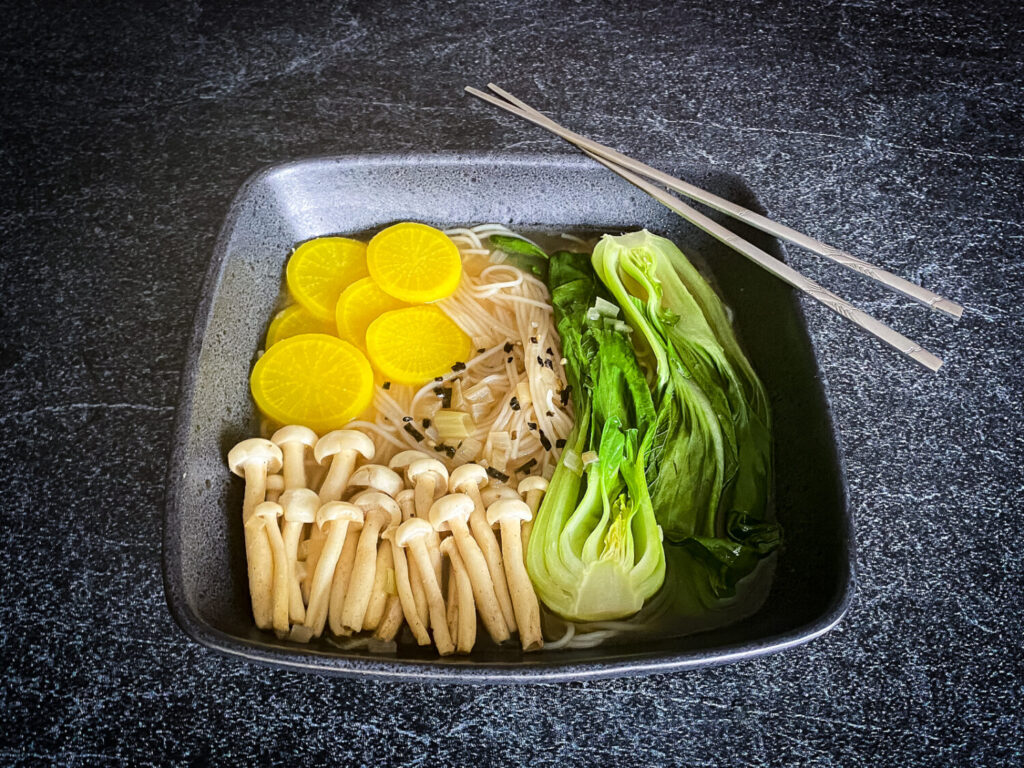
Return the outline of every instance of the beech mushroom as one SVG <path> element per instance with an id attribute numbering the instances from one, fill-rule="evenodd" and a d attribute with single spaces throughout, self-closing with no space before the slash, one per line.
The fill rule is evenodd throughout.
<path id="1" fill-rule="evenodd" d="M 271 436 L 271 440 L 281 449 L 283 456 L 283 476 L 285 490 L 308 487 L 305 466 L 305 456 L 307 447 L 312 450 L 319 440 L 316 433 L 307 427 L 299 425 L 288 425 L 278 430 Z"/>
<path id="2" fill-rule="evenodd" d="M 541 629 L 539 604 L 525 566 L 521 538 L 521 525 L 533 517 L 529 506 L 521 500 L 503 499 L 495 502 L 487 510 L 487 522 L 492 525 L 500 525 L 505 568 L 518 624 L 521 642 L 524 652 L 539 649 L 544 645 Z"/>
<path id="3" fill-rule="evenodd" d="M 404 472 L 412 462 L 423 460 L 432 460 L 434 457 L 423 451 L 411 449 L 401 451 L 393 456 L 388 462 L 388 467 L 397 472 Z"/>
<path id="4" fill-rule="evenodd" d="M 318 440 L 314 448 L 314 456 L 319 464 L 324 465 L 327 459 L 331 458 L 329 469 L 322 483 L 319 493 L 322 503 L 341 499 L 354 469 L 357 456 L 361 455 L 368 461 L 372 460 L 375 454 L 375 447 L 373 441 L 363 433 L 355 430 L 336 430 L 326 434 Z"/>
<path id="5" fill-rule="evenodd" d="M 271 569 L 269 575 L 265 575 L 272 585 L 272 616 L 271 625 L 277 634 L 282 637 L 288 634 L 289 628 L 288 602 L 287 561 L 282 538 L 278 523 L 278 519 L 283 512 L 281 506 L 274 502 L 262 502 L 253 509 L 245 525 L 246 528 L 261 526 L 269 542 L 271 553 Z"/>
<path id="6" fill-rule="evenodd" d="M 425 646 L 431 643 L 430 635 L 427 631 L 427 622 L 423 620 L 419 614 L 419 609 L 414 597 L 412 579 L 416 578 L 416 582 L 424 596 L 424 603 L 426 607 L 426 595 L 422 583 L 419 579 L 417 570 L 415 577 L 412 572 L 415 562 L 407 559 L 405 550 L 396 542 L 397 528 L 390 528 L 381 536 L 388 541 L 391 546 L 395 572 L 395 578 L 397 595 L 401 603 L 404 617 L 419 646 Z"/>
<path id="7" fill-rule="evenodd" d="M 262 525 L 250 525 L 250 519 L 256 506 L 265 501 L 267 472 L 276 472 L 281 468 L 282 456 L 280 449 L 270 441 L 260 438 L 250 438 L 239 443 L 228 452 L 227 462 L 232 472 L 245 478 L 245 487 L 242 512 L 249 584 L 252 608 L 256 626 L 262 629 L 270 628 L 273 623 L 272 553 L 269 539 Z"/>
<path id="8" fill-rule="evenodd" d="M 265 499 L 267 501 L 278 502 L 281 495 L 285 488 L 285 482 L 282 474 L 272 474 L 267 476 Z"/>
<path id="9" fill-rule="evenodd" d="M 365 464 L 352 474 L 348 483 L 348 487 L 357 488 L 368 488 L 386 494 L 393 499 L 403 487 L 402 477 L 386 466 L 375 464 Z"/>
<path id="10" fill-rule="evenodd" d="M 389 574 L 393 583 L 394 579 L 394 561 L 390 543 L 383 540 L 384 533 L 378 546 L 375 565 L 375 574 L 363 623 L 363 629 L 375 631 L 383 617 L 389 594 L 387 590 Z M 393 527 L 397 527 L 397 523 Z"/>
<path id="11" fill-rule="evenodd" d="M 341 499 L 348 485 L 349 479 L 353 473 L 358 455 L 362 455 L 369 462 L 375 454 L 375 447 L 373 441 L 363 433 L 355 430 L 336 430 L 326 434 L 318 440 L 314 448 L 314 457 L 318 464 L 322 465 L 330 461 L 327 473 L 323 480 L 318 493 L 322 504 Z M 307 554 L 307 578 L 312 579 L 323 541 L 323 533 L 315 526 L 310 535 L 310 542 Z"/>
<path id="12" fill-rule="evenodd" d="M 320 556 L 317 561 L 306 614 L 305 626 L 310 629 L 314 638 L 322 634 L 327 617 L 331 584 L 335 569 L 350 528 L 364 525 L 364 510 L 356 505 L 344 502 L 332 501 L 321 506 L 316 515 L 316 525 L 326 536 Z"/>
<path id="13" fill-rule="evenodd" d="M 317 510 L 321 507 L 317 493 L 307 488 L 296 488 L 285 491 L 279 499 L 284 511 L 282 533 L 288 568 L 289 596 L 289 614 L 292 622 L 302 624 L 305 620 L 305 607 L 299 579 L 297 574 L 299 540 L 305 523 L 315 523 Z"/>
<path id="14" fill-rule="evenodd" d="M 469 575 L 476 604 L 485 627 L 494 642 L 501 643 L 508 639 L 509 631 L 494 592 L 494 586 L 487 567 L 487 563 L 478 545 L 470 533 L 467 522 L 474 509 L 474 501 L 466 494 L 451 494 L 440 499 L 432 505 L 429 515 L 430 522 L 437 531 L 451 530 Z"/>
<path id="15" fill-rule="evenodd" d="M 401 521 L 401 513 L 396 501 L 382 492 L 370 490 L 362 493 L 352 499 L 352 503 L 361 508 L 365 515 L 363 527 L 360 533 L 356 555 L 343 606 L 341 618 L 342 627 L 353 632 L 361 631 L 370 597 L 374 580 L 379 536 L 381 531 L 390 525 L 398 525 Z"/>
<path id="16" fill-rule="evenodd" d="M 419 577 L 415 560 L 407 563 L 408 579 L 416 613 L 424 627 L 429 626 L 429 612 L 425 592 L 422 581 Z M 402 518 L 403 522 L 415 516 L 414 501 L 414 491 L 410 489 L 403 489 L 394 497 L 402 511 Z M 439 537 L 436 530 L 433 535 L 433 540 L 427 548 L 432 558 L 435 550 L 439 556 Z M 435 577 L 440 585 L 441 581 L 439 569 L 435 569 Z M 413 606 L 402 605 L 407 613 L 413 610 Z"/>
<path id="17" fill-rule="evenodd" d="M 455 649 L 446 623 L 445 606 L 440 586 L 434 576 L 434 572 L 426 547 L 426 542 L 432 534 L 433 530 L 430 523 L 420 518 L 413 518 L 402 523 L 396 531 L 395 540 L 398 545 L 411 551 L 424 585 L 427 597 L 434 643 L 440 655 L 450 655 Z"/>
<path id="18" fill-rule="evenodd" d="M 417 516 L 426 519 L 433 501 L 446 493 L 449 476 L 446 466 L 436 459 L 422 459 L 407 465 L 406 474 L 408 482 L 414 487 L 415 495 L 415 507 Z"/>
<path id="19" fill-rule="evenodd" d="M 458 653 L 470 653 L 475 643 L 476 635 L 476 615 L 472 585 L 457 546 L 453 538 L 448 536 L 441 544 L 441 552 L 448 556 L 451 567 L 449 575 L 451 582 L 456 584 L 456 592 L 458 604 L 457 618 L 458 624 L 456 633 L 457 637 L 456 646 Z"/>
<path id="20" fill-rule="evenodd" d="M 469 519 L 469 525 L 473 536 L 483 553 L 502 615 L 510 632 L 514 632 L 517 628 L 516 619 L 503 566 L 501 549 L 494 531 L 487 522 L 486 513 L 480 493 L 480 487 L 486 485 L 489 479 L 485 469 L 477 464 L 465 464 L 453 470 L 449 479 L 449 490 L 454 493 L 464 493 L 472 499 L 474 507 Z"/>
<path id="21" fill-rule="evenodd" d="M 540 476 L 530 476 L 523 479 L 518 486 L 518 491 L 524 498 L 531 511 L 531 519 L 523 524 L 521 533 L 523 551 L 527 551 L 529 538 L 532 531 L 532 526 L 543 497 L 548 487 L 548 480 Z"/>

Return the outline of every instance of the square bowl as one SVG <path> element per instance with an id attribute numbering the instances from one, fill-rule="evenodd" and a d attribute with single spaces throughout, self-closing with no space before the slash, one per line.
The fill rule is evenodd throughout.
<path id="1" fill-rule="evenodd" d="M 566 155 L 466 154 L 327 157 L 304 160 L 263 169 L 248 180 L 235 197 L 219 237 L 206 280 L 182 383 L 167 484 L 163 548 L 164 589 L 174 619 L 191 638 L 217 651 L 282 667 L 342 675 L 395 679 L 481 683 L 560 681 L 693 668 L 759 656 L 806 642 L 833 627 L 845 612 L 852 592 L 852 537 L 840 455 L 820 374 L 800 308 L 791 289 L 586 158 Z M 399 220 L 423 221 L 440 227 L 497 222 L 521 231 L 617 232 L 644 227 L 667 237 L 710 269 L 722 296 L 735 312 L 735 327 L 769 393 L 774 414 L 776 512 L 786 534 L 768 596 L 757 612 L 731 625 L 690 635 L 593 648 L 524 654 L 516 649 L 475 650 L 471 656 L 438 658 L 430 649 L 400 646 L 393 656 L 339 650 L 322 641 L 305 646 L 256 630 L 250 613 L 240 518 L 242 482 L 225 467 L 226 451 L 239 440 L 257 433 L 257 415 L 248 392 L 248 376 L 279 296 L 285 262 L 295 243 L 317 236 L 371 232 Z M 739 176 L 692 164 L 675 169 L 677 176 L 754 210 L 763 210 Z M 732 221 L 734 231 L 780 259 L 783 253 L 775 239 Z"/>

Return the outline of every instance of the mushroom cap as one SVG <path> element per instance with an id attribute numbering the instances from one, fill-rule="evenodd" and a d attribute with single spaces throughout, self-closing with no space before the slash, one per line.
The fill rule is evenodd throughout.
<path id="1" fill-rule="evenodd" d="M 495 502 L 487 509 L 486 516 L 488 524 L 492 526 L 499 524 L 502 520 L 516 520 L 525 522 L 531 520 L 533 516 L 529 505 L 521 500 L 513 499 L 503 499 Z"/>
<path id="2" fill-rule="evenodd" d="M 450 491 L 454 493 L 458 492 L 469 484 L 472 484 L 478 487 L 486 486 L 489 480 L 486 469 L 478 464 L 472 463 L 468 463 L 455 468 L 451 473 L 448 485 Z"/>
<path id="3" fill-rule="evenodd" d="M 243 520 L 243 526 L 248 527 L 264 523 L 268 524 L 272 523 L 276 525 L 277 518 L 283 514 L 283 510 L 280 505 L 274 502 L 262 502 L 249 511 L 248 515 Z"/>
<path id="4" fill-rule="evenodd" d="M 372 440 L 365 434 L 357 430 L 335 430 L 326 434 L 318 440 L 314 448 L 314 457 L 319 464 L 323 464 L 328 457 L 347 451 L 356 451 L 371 461 L 375 454 L 375 446 Z"/>
<path id="5" fill-rule="evenodd" d="M 449 521 L 453 519 L 460 519 L 466 522 L 475 508 L 475 504 L 472 498 L 465 494 L 450 494 L 439 499 L 432 504 L 428 515 L 431 525 L 438 531 L 448 530 L 450 528 Z"/>
<path id="6" fill-rule="evenodd" d="M 442 553 L 451 557 L 451 552 L 456 549 L 457 546 L 453 536 L 447 536 L 440 543 L 440 550 Z"/>
<path id="7" fill-rule="evenodd" d="M 489 506 L 499 499 L 519 499 L 520 495 L 510 486 L 499 483 L 492 483 L 491 483 L 481 490 L 481 497 L 485 506 Z"/>
<path id="8" fill-rule="evenodd" d="M 396 544 L 401 547 L 407 547 L 412 541 L 433 535 L 433 529 L 429 522 L 421 518 L 411 518 L 398 526 L 394 535 L 394 539 Z"/>
<path id="9" fill-rule="evenodd" d="M 434 458 L 423 451 L 412 449 L 399 452 L 390 459 L 388 466 L 394 470 L 404 470 L 413 462 L 420 460 Z"/>
<path id="10" fill-rule="evenodd" d="M 355 504 L 337 501 L 331 501 L 322 505 L 316 513 L 316 524 L 322 529 L 326 523 L 339 520 L 347 521 L 351 524 L 361 525 L 364 521 L 364 510 Z"/>
<path id="11" fill-rule="evenodd" d="M 428 459 L 422 459 L 412 462 L 406 469 L 406 477 L 410 483 L 415 484 L 417 479 L 428 474 L 433 474 L 435 477 L 435 494 L 443 494 L 447 488 L 449 476 L 448 471 L 444 464 L 435 459 L 430 458 Z"/>
<path id="12" fill-rule="evenodd" d="M 383 465 L 377 464 L 367 464 L 354 471 L 349 480 L 349 486 L 358 487 L 366 487 L 384 493 L 393 498 L 404 485 L 402 478 L 394 471 Z"/>
<path id="13" fill-rule="evenodd" d="M 318 435 L 310 428 L 300 425 L 287 425 L 277 430 L 270 438 L 272 442 L 281 447 L 289 443 L 299 443 L 312 449 L 318 441 Z"/>
<path id="14" fill-rule="evenodd" d="M 397 503 L 389 496 L 378 491 L 368 490 L 356 495 L 351 499 L 351 503 L 361 509 L 366 513 L 379 510 L 388 515 L 387 525 L 398 525 L 401 521 L 401 511 Z"/>
<path id="15" fill-rule="evenodd" d="M 284 508 L 284 520 L 291 522 L 311 523 L 316 521 L 317 511 L 321 505 L 318 494 L 310 489 L 301 488 L 284 491 L 279 499 L 279 504 Z"/>
<path id="16" fill-rule="evenodd" d="M 546 491 L 549 483 L 544 477 L 534 475 L 525 478 L 518 484 L 518 490 L 520 494 L 525 494 L 533 490 Z"/>
<path id="17" fill-rule="evenodd" d="M 280 448 L 272 442 L 263 438 L 250 438 L 237 443 L 229 452 L 227 458 L 228 465 L 233 473 L 244 477 L 246 466 L 252 463 L 259 463 L 266 466 L 268 473 L 276 473 L 281 469 L 283 457 Z"/>

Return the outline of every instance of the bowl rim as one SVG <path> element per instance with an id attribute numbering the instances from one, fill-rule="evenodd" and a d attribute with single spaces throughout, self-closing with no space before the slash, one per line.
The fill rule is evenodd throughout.
<path id="1" fill-rule="evenodd" d="M 554 683 L 672 672 L 749 660 L 805 644 L 832 630 L 848 612 L 855 595 L 855 531 L 850 506 L 843 447 L 834 426 L 829 383 L 820 366 L 818 352 L 798 296 L 791 294 L 792 308 L 810 342 L 814 369 L 822 388 L 824 412 L 835 452 L 837 478 L 842 518 L 841 542 L 843 565 L 840 585 L 826 609 L 816 619 L 789 630 L 750 641 L 697 650 L 634 652 L 628 658 L 587 661 L 559 661 L 555 655 L 539 663 L 476 661 L 469 659 L 391 659 L 386 656 L 374 657 L 344 656 L 311 648 L 293 650 L 225 633 L 206 622 L 191 606 L 184 591 L 183 565 L 177 533 L 181 522 L 178 488 L 186 443 L 181 437 L 190 425 L 190 414 L 195 392 L 197 367 L 189 362 L 197 359 L 213 313 L 215 290 L 226 262 L 228 244 L 240 214 L 240 203 L 247 198 L 251 189 L 270 177 L 312 165 L 359 166 L 507 166 L 593 168 L 595 163 L 582 155 L 562 152 L 439 151 L 313 155 L 260 167 L 247 177 L 231 200 L 204 277 L 180 381 L 163 500 L 161 569 L 167 606 L 175 622 L 193 641 L 222 654 L 279 668 L 350 678 L 416 682 L 472 684 L 517 684 Z M 732 180 L 756 197 L 744 178 L 734 172 L 699 163 L 690 163 Z M 769 252 L 782 259 L 785 246 L 774 238 Z"/>

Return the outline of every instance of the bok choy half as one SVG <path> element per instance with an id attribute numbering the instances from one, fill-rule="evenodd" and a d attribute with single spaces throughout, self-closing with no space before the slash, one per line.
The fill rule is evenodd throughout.
<path id="1" fill-rule="evenodd" d="M 564 450 L 534 524 L 527 556 L 528 570 L 542 600 L 552 610 L 570 620 L 589 621 L 631 616 L 662 586 L 655 605 L 685 616 L 734 598 L 738 582 L 779 545 L 781 532 L 769 518 L 772 474 L 770 413 L 766 392 L 739 346 L 723 304 L 703 277 L 671 242 L 644 230 L 616 237 L 604 235 L 591 256 L 556 252 L 549 261 L 548 282 L 572 392 L 576 426 Z"/>
<path id="2" fill-rule="evenodd" d="M 636 613 L 664 582 L 665 562 L 661 531 L 657 525 L 645 475 L 645 461 L 653 441 L 656 414 L 648 385 L 635 357 L 627 327 L 614 316 L 618 311 L 598 282 L 586 255 L 560 252 L 550 257 L 549 278 L 557 328 L 561 338 L 566 374 L 573 396 L 575 423 L 535 520 L 527 554 L 527 567 L 540 599 L 552 610 L 570 620 L 586 621 L 617 618 Z"/>

